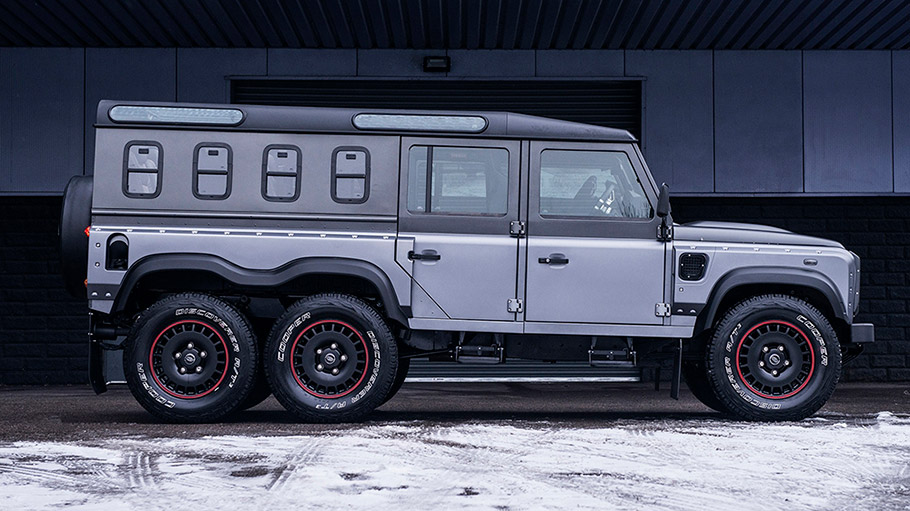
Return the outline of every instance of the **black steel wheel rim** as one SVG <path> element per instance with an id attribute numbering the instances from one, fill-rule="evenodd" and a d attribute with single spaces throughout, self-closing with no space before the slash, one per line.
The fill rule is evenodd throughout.
<path id="1" fill-rule="evenodd" d="M 298 335 L 291 349 L 291 367 L 296 381 L 304 391 L 319 398 L 336 399 L 344 396 L 355 390 L 365 378 L 369 360 L 369 356 L 365 339 L 355 327 L 342 321 L 334 320 L 324 320 L 313 323 Z"/>
<path id="2" fill-rule="evenodd" d="M 184 399 L 195 399 L 210 394 L 225 380 L 229 358 L 227 345 L 220 333 L 204 322 L 192 320 L 178 321 L 167 327 L 157 336 L 150 349 L 149 364 L 152 369 L 152 375 L 162 390 L 173 397 Z"/>
<path id="3" fill-rule="evenodd" d="M 740 379 L 752 392 L 761 397 L 769 399 L 784 399 L 795 395 L 804 389 L 811 380 L 815 370 L 814 350 L 806 334 L 797 326 L 786 321 L 773 320 L 759 323 L 748 330 L 741 338 L 736 351 L 736 366 Z"/>

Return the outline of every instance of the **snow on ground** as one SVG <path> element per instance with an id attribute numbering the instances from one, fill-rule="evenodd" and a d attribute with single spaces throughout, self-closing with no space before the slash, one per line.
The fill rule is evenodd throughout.
<path id="1" fill-rule="evenodd" d="M 162 440 L 142 437 L 117 437 L 70 443 L 36 442 L 0 442 L 0 510 L 53 509 L 104 510 L 117 509 L 210 509 L 214 508 L 255 509 L 291 505 L 307 509 L 496 509 L 632 509 L 695 510 L 910 509 L 910 418 L 881 413 L 868 418 L 826 416 L 797 423 L 760 424 L 698 419 L 676 420 L 618 420 L 597 428 L 581 428 L 555 422 L 505 421 L 447 425 L 404 422 L 346 427 L 312 435 L 256 437 L 225 436 Z"/>

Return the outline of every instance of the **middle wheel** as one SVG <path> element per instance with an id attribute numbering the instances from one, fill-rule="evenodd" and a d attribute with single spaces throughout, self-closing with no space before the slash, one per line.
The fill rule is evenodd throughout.
<path id="1" fill-rule="evenodd" d="M 343 422 L 359 420 L 383 403 L 391 388 L 397 372 L 398 360 L 397 345 L 387 325 L 377 311 L 361 300 L 352 296 L 336 294 L 322 294 L 302 299 L 290 307 L 276 322 L 269 336 L 264 356 L 266 373 L 275 396 L 284 407 L 304 420 L 312 422 Z"/>

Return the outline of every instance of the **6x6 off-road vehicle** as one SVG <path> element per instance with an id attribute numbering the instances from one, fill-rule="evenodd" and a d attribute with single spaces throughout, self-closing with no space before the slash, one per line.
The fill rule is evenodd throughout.
<path id="1" fill-rule="evenodd" d="M 356 421 L 392 397 L 406 377 L 411 358 L 422 357 L 470 363 L 504 363 L 511 360 L 582 361 L 607 369 L 642 366 L 662 353 L 672 356 L 672 396 L 683 376 L 696 397 L 713 409 L 747 420 L 794 420 L 815 413 L 833 393 L 843 363 L 873 339 L 873 325 L 854 323 L 860 288 L 860 260 L 838 243 L 757 225 L 702 222 L 678 225 L 671 220 L 668 187 L 655 184 L 634 138 L 626 131 L 508 113 L 366 110 L 101 101 L 97 112 L 94 177 L 75 177 L 66 190 L 61 230 L 66 281 L 72 292 L 87 298 L 91 317 L 91 380 L 98 393 L 121 372 L 137 400 L 155 416 L 173 421 L 211 421 L 259 402 L 272 392 L 287 409 L 306 421 Z"/>

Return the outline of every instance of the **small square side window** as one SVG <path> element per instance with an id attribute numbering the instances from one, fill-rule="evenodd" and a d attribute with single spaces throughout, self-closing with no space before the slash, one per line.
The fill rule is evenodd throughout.
<path id="1" fill-rule="evenodd" d="M 229 145 L 224 144 L 207 142 L 197 145 L 194 152 L 193 171 L 193 193 L 196 198 L 207 200 L 220 200 L 225 199 L 231 194 L 232 166 L 232 151 Z"/>
<path id="2" fill-rule="evenodd" d="M 301 152 L 296 146 L 282 145 L 271 145 L 265 148 L 263 155 L 262 180 L 262 197 L 269 201 L 277 201 L 290 202 L 294 201 L 299 197 L 300 189 L 301 161 Z"/>
<path id="3" fill-rule="evenodd" d="M 122 188 L 124 195 L 133 198 L 153 198 L 159 196 L 160 188 L 163 152 L 159 143 L 150 141 L 131 141 L 126 146 L 124 150 Z"/>
<path id="4" fill-rule="evenodd" d="M 358 204 L 366 202 L 369 196 L 370 176 L 370 155 L 367 149 L 363 147 L 339 147 L 334 150 L 332 160 L 331 195 L 334 202 Z"/>

